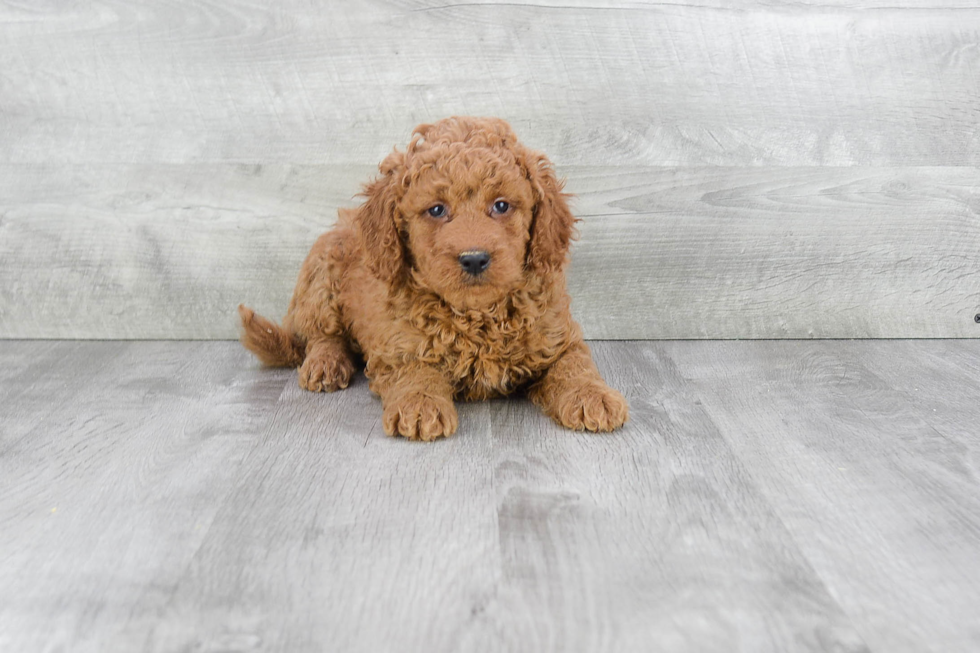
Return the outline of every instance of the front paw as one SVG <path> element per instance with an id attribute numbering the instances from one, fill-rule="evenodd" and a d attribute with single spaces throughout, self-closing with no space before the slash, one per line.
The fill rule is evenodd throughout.
<path id="1" fill-rule="evenodd" d="M 316 392 L 331 392 L 347 387 L 355 370 L 354 364 L 347 352 L 335 347 L 325 347 L 309 352 L 299 371 L 299 385 L 304 389 Z"/>
<path id="2" fill-rule="evenodd" d="M 451 399 L 443 397 L 426 395 L 421 392 L 411 391 L 384 403 L 383 414 L 383 425 L 385 433 L 392 436 L 399 435 L 412 439 L 420 439 L 424 441 L 430 441 L 440 437 L 447 437 L 456 432 L 458 421 L 456 409 Z"/>
<path id="3" fill-rule="evenodd" d="M 619 392 L 601 383 L 589 383 L 584 385 L 566 390 L 557 397 L 553 398 L 547 411 L 551 417 L 564 426 L 573 430 L 611 431 L 621 426 L 628 420 L 629 412 L 628 403 Z"/>

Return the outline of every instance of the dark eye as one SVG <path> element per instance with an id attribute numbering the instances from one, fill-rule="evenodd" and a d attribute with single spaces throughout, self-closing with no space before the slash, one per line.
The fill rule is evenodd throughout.
<path id="1" fill-rule="evenodd" d="M 494 213 L 499 214 L 504 214 L 508 212 L 510 208 L 510 204 L 508 202 L 501 200 L 497 200 L 493 205 L 492 209 Z"/>
<path id="2" fill-rule="evenodd" d="M 428 215 L 434 218 L 443 218 L 446 214 L 446 208 L 443 204 L 438 204 L 433 206 L 427 210 Z"/>

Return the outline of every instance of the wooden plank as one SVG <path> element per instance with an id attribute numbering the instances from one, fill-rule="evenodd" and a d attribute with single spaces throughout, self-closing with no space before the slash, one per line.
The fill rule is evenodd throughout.
<path id="1" fill-rule="evenodd" d="M 522 398 L 460 405 L 461 431 L 451 440 L 427 445 L 384 437 L 379 428 L 380 405 L 360 375 L 344 393 L 317 395 L 300 391 L 292 371 L 259 369 L 235 343 L 5 342 L 0 342 L 0 400 L 0 649 L 5 651 L 76 650 L 110 653 L 138 650 L 425 651 L 972 651 L 977 649 L 980 535 L 975 392 L 980 343 L 960 341 L 886 342 L 592 343 L 598 367 L 632 402 L 632 420 L 618 433 L 598 436 L 562 431 Z"/>
<path id="2" fill-rule="evenodd" d="M 624 391 L 631 403 L 631 420 L 623 430 L 611 435 L 572 433 L 546 421 L 519 402 L 500 402 L 493 413 L 495 480 L 503 572 L 495 599 L 477 618 L 462 649 L 528 651 L 866 651 L 863 642 L 754 485 L 683 378 L 674 370 L 659 344 L 592 343 L 598 365 L 611 385 Z"/>
<path id="3" fill-rule="evenodd" d="M 460 431 L 451 440 L 429 444 L 385 437 L 380 426 L 381 405 L 360 375 L 348 390 L 328 395 L 312 394 L 290 383 L 263 440 L 242 464 L 233 494 L 225 502 L 149 639 L 150 650 L 222 650 L 249 645 L 269 651 L 457 651 L 473 617 L 492 599 L 499 569 L 496 517 L 493 495 L 489 414 L 486 404 L 460 405 Z"/>
<path id="4" fill-rule="evenodd" d="M 345 392 L 325 396 L 302 392 L 288 373 L 249 366 L 233 343 L 70 343 L 60 372 L 75 391 L 66 400 L 35 408 L 35 426 L 0 450 L 0 518 L 15 527 L 1 530 L 0 646 L 7 650 L 168 650 L 366 651 L 411 650 L 648 651 L 651 643 L 711 650 L 864 650 L 856 632 L 823 588 L 679 378 L 650 357 L 634 357 L 631 345 L 598 345 L 599 366 L 634 399 L 634 420 L 619 436 L 565 433 L 522 398 L 461 406 L 461 431 L 449 441 L 428 445 L 383 437 L 379 428 L 380 405 L 361 377 Z M 0 350 L 37 351 L 49 343 L 3 343 Z M 51 397 L 50 387 L 36 387 L 38 397 Z"/>
<path id="5" fill-rule="evenodd" d="M 980 349 L 975 342 L 863 342 L 811 343 L 671 343 L 664 347 L 682 375 L 690 380 L 704 407 L 813 565 L 873 651 L 972 651 L 980 648 L 980 617 L 974 607 L 980 603 L 980 474 L 977 429 L 980 413 L 976 399 L 976 375 L 980 368 Z"/>
<path id="6" fill-rule="evenodd" d="M 980 249 L 977 195 L 980 171 L 969 168 L 859 168 L 725 169 L 709 168 L 692 170 L 601 171 L 580 183 L 595 195 L 581 200 L 586 216 L 570 276 L 575 310 L 591 338 L 912 338 L 980 336 L 975 316 L 980 312 L 980 260 L 973 254 Z"/>
<path id="7" fill-rule="evenodd" d="M 48 414 L 53 407 L 52 397 L 59 397 L 62 402 L 69 404 L 82 386 L 74 382 L 73 372 L 65 369 L 64 360 L 71 358 L 76 349 L 73 344 L 61 341 L 32 341 L 12 342 L 2 341 L 0 345 L 0 402 L 2 417 L 0 421 L 0 453 L 14 446 L 19 439 L 36 427 L 40 418 Z M 125 346 L 102 346 L 99 356 L 75 362 L 79 365 L 86 365 L 86 374 L 97 375 L 125 351 Z"/>
<path id="8" fill-rule="evenodd" d="M 980 170 L 966 167 L 914 168 L 565 168 L 577 213 L 583 220 L 569 275 L 574 312 L 590 338 L 759 338 L 978 337 L 980 224 L 977 220 Z M 327 166 L 131 165 L 0 166 L 0 225 L 0 338 L 234 338 L 237 333 L 236 305 L 244 300 L 271 317 L 284 315 L 299 266 L 315 238 L 334 223 L 337 207 L 355 205 L 354 195 L 376 168 Z"/>
<path id="9" fill-rule="evenodd" d="M 27 356 L 39 364 L 0 382 L 0 395 L 12 399 L 0 412 L 0 585 L 0 647 L 4 651 L 76 650 L 85 651 L 140 651 L 234 483 L 239 465 L 267 421 L 288 373 L 257 370 L 236 343 L 2 343 L 0 360 Z M 122 633 L 138 633 L 137 639 L 126 639 Z"/>
<path id="10" fill-rule="evenodd" d="M 969 1 L 746 2 L 735 9 L 720 0 L 703 3 L 574 2 L 442 3 L 435 0 L 316 3 L 293 0 L 268 6 L 237 0 L 188 5 L 167 0 L 110 0 L 96 5 L 5 2 L 0 7 L 0 126 L 5 136 L 0 161 L 9 163 L 120 162 L 374 163 L 416 124 L 455 114 L 497 115 L 511 120 L 529 143 L 547 151 L 562 165 L 980 165 L 980 132 L 976 129 L 980 92 L 976 43 L 980 37 L 980 7 Z"/>
<path id="11" fill-rule="evenodd" d="M 301 263 L 317 236 L 334 224 L 338 206 L 351 205 L 362 181 L 369 180 L 372 168 L 362 168 L 355 177 L 344 170 L 286 166 L 54 166 L 6 167 L 0 177 L 0 205 L 0 337 L 97 338 L 237 338 L 236 305 L 246 300 L 275 316 L 283 314 Z"/>

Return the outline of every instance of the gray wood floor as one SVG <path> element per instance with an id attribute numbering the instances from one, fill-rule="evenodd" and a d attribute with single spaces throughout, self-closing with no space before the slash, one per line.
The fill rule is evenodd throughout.
<path id="1" fill-rule="evenodd" d="M 460 433 L 450 440 L 427 445 L 386 438 L 379 427 L 380 406 L 362 378 L 341 394 L 316 395 L 299 390 L 292 371 L 259 369 L 234 342 L 0 342 L 0 651 L 613 651 L 980 651 L 980 341 L 964 341 L 598 342 L 593 345 L 600 368 L 632 401 L 632 420 L 621 433 L 599 436 L 561 431 L 521 399 L 462 405 Z"/>

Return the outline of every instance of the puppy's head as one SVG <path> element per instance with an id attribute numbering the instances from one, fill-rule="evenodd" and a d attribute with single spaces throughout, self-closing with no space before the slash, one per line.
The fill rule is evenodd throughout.
<path id="1" fill-rule="evenodd" d="M 406 153 L 395 151 L 378 167 L 383 175 L 365 188 L 366 202 L 358 211 L 357 226 L 372 270 L 390 284 L 402 284 L 410 275 L 457 308 L 477 308 L 496 302 L 523 283 L 528 275 L 547 275 L 561 269 L 566 259 L 575 221 L 568 208 L 566 198 L 547 158 L 522 146 L 507 123 L 499 119 L 452 118 L 418 127 Z"/>

